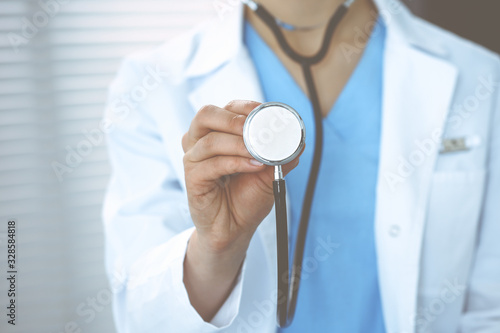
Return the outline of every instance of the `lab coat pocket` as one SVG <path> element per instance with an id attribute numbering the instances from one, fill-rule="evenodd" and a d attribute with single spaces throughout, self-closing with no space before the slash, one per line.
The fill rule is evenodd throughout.
<path id="1" fill-rule="evenodd" d="M 423 242 L 422 246 L 421 269 L 421 291 L 433 293 L 438 291 L 446 281 L 456 280 L 465 281 L 469 271 L 476 242 L 485 183 L 486 172 L 482 170 L 472 170 L 474 171 L 446 172 L 437 172 L 433 175 Z"/>

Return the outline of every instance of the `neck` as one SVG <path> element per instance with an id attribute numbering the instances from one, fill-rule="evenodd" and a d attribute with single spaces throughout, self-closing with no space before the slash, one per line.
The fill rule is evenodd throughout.
<path id="1" fill-rule="evenodd" d="M 277 18 L 286 23 L 299 27 L 306 27 L 319 25 L 327 22 L 332 14 L 344 1 L 342 0 L 296 0 L 256 0 L 272 13 Z"/>
<path id="2" fill-rule="evenodd" d="M 306 30 L 284 31 L 287 40 L 296 51 L 305 55 L 310 55 L 315 53 L 320 47 L 327 23 L 333 14 L 345 0 L 255 0 L 265 7 L 270 13 L 278 19 L 288 24 L 298 27 L 312 27 L 317 26 L 318 28 L 310 30 Z M 363 28 L 375 20 L 376 7 L 371 0 L 356 0 L 349 8 L 348 12 L 337 28 L 335 41 L 344 40 L 351 44 L 355 34 L 356 28 Z M 274 49 L 278 48 L 273 34 L 252 11 L 247 10 L 246 14 L 249 21 L 269 45 Z"/>

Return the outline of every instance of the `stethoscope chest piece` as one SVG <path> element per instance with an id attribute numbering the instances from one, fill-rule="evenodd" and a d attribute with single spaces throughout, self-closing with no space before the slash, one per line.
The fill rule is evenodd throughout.
<path id="1" fill-rule="evenodd" d="M 243 132 L 243 137 L 245 145 L 251 156 L 263 164 L 274 166 L 281 166 L 293 160 L 300 154 L 305 143 L 305 126 L 299 114 L 291 107 L 282 103 L 271 102 L 262 104 L 251 112 L 248 116 L 245 122 Z"/>

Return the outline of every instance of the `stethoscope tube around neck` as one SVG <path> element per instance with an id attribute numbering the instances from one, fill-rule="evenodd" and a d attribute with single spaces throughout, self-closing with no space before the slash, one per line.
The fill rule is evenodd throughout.
<path id="1" fill-rule="evenodd" d="M 332 16 L 328 23 L 321 47 L 317 53 L 311 56 L 305 56 L 298 53 L 289 45 L 275 17 L 270 14 L 265 7 L 250 0 L 243 2 L 270 28 L 282 49 L 290 59 L 301 65 L 313 111 L 315 128 L 315 141 L 313 157 L 300 219 L 291 272 L 291 282 L 289 277 L 288 252 L 288 239 L 286 221 L 286 206 L 284 198 L 285 189 L 283 180 L 275 185 L 275 206 L 277 218 L 277 245 L 278 265 L 277 322 L 280 327 L 286 327 L 290 325 L 294 317 L 296 308 L 301 276 L 301 271 L 307 232 L 315 189 L 318 177 L 323 148 L 323 138 L 322 115 L 319 98 L 313 77 L 311 67 L 323 60 L 329 49 L 331 39 L 338 25 L 346 13 L 353 0 L 348 0 L 339 7 Z"/>

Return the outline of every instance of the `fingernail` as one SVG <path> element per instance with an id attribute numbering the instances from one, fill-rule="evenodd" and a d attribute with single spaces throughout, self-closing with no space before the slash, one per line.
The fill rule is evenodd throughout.
<path id="1" fill-rule="evenodd" d="M 256 166 L 261 166 L 264 164 L 254 159 L 250 159 L 250 164 Z"/>

